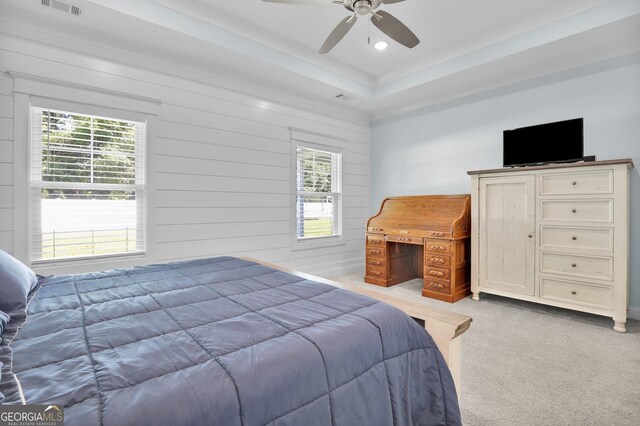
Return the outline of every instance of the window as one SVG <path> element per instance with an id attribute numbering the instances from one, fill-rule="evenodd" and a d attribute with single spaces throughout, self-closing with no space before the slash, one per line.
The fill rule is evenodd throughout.
<path id="1" fill-rule="evenodd" d="M 57 110 L 32 107 L 31 111 L 30 232 L 31 262 L 50 262 L 62 259 L 76 259 L 111 255 L 142 254 L 145 249 L 144 218 L 144 198 L 145 190 L 144 173 L 145 123 Z"/>
<path id="2" fill-rule="evenodd" d="M 296 145 L 296 200 L 295 204 L 296 212 L 296 237 L 298 242 L 323 239 L 333 239 L 341 237 L 342 231 L 342 212 L 341 153 L 320 149 L 311 148 L 307 146 Z"/>

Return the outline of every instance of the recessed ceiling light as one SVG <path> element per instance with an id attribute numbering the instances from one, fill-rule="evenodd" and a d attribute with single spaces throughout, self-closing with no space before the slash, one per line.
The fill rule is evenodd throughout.
<path id="1" fill-rule="evenodd" d="M 384 41 L 378 41 L 380 42 L 376 42 L 374 45 L 375 48 L 380 51 L 384 50 L 388 47 L 388 43 Z"/>

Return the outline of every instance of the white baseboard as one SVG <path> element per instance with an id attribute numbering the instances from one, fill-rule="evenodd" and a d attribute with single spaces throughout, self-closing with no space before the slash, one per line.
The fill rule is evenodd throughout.
<path id="1" fill-rule="evenodd" d="M 634 307 L 630 306 L 628 309 L 628 318 L 640 321 L 640 307 Z"/>

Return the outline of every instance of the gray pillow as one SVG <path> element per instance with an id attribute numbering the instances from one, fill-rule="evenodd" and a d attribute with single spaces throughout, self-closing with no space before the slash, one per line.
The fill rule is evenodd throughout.
<path id="1" fill-rule="evenodd" d="M 37 285 L 37 275 L 25 265 L 5 252 L 0 249 L 0 310 L 9 313 L 15 310 L 24 309 L 26 305 L 28 295 L 33 288 Z"/>

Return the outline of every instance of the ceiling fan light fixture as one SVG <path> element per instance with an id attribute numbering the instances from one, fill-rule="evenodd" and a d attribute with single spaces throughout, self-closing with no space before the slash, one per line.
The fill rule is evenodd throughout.
<path id="1" fill-rule="evenodd" d="M 388 47 L 388 43 L 385 41 L 379 41 L 374 44 L 375 49 L 379 50 L 377 51 L 382 51 L 386 49 Z"/>

